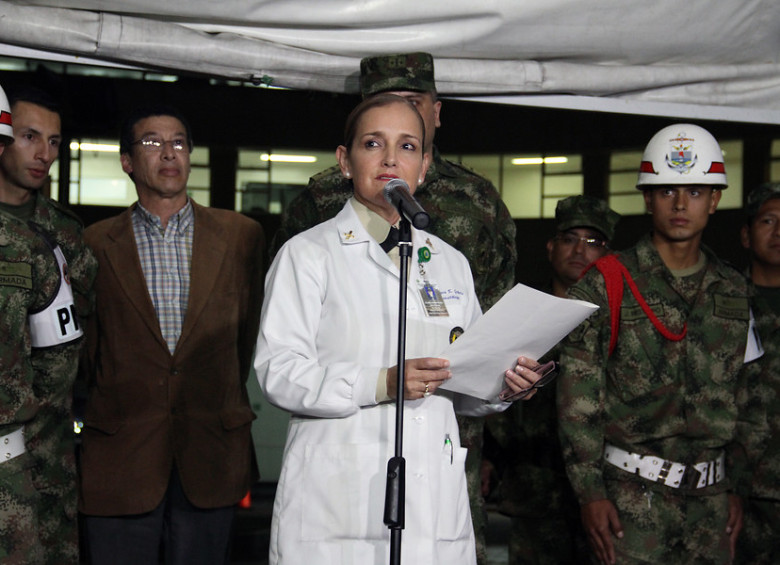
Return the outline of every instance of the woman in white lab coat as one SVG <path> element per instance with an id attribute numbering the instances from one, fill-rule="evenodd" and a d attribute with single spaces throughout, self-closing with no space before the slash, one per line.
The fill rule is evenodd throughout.
<path id="1" fill-rule="evenodd" d="M 336 217 L 289 240 L 280 250 L 268 274 L 255 366 L 262 389 L 270 402 L 292 413 L 273 513 L 269 563 L 312 565 L 364 565 L 388 563 L 390 532 L 383 522 L 386 466 L 394 451 L 397 329 L 399 277 L 397 248 L 387 253 L 379 245 L 399 218 L 396 209 L 383 198 L 384 183 L 393 178 L 402 178 L 413 191 L 424 178 L 430 157 L 423 154 L 424 124 L 413 104 L 396 95 L 378 95 L 361 103 L 348 118 L 344 143 L 336 152 L 343 175 L 353 180 L 355 194 Z M 429 233 L 413 230 L 414 251 L 407 284 L 407 341 L 403 454 L 406 461 L 405 528 L 402 535 L 401 562 L 410 565 L 473 564 L 476 560 L 464 470 L 466 450 L 460 446 L 455 410 L 478 415 L 502 409 L 506 403 L 491 404 L 437 389 L 450 376 L 446 360 L 435 358 L 458 332 L 468 328 L 481 314 L 467 260 L 456 250 Z M 535 382 L 534 361 L 521 358 L 506 377 L 507 385 L 517 392 Z"/>

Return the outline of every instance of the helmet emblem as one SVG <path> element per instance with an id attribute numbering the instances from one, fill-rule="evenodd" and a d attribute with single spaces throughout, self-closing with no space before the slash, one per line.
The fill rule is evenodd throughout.
<path id="1" fill-rule="evenodd" d="M 694 139 L 686 136 L 685 132 L 680 132 L 676 137 L 669 140 L 671 148 L 664 158 L 668 167 L 677 172 L 683 174 L 687 174 L 696 164 L 698 157 L 693 149 L 693 145 Z"/>

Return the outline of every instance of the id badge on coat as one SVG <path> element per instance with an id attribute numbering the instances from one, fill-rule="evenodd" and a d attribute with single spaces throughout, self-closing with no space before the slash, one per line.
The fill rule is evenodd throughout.
<path id="1" fill-rule="evenodd" d="M 425 310 L 427 316 L 434 317 L 448 317 L 449 315 L 444 301 L 436 285 L 423 278 L 422 285 L 418 282 L 420 296 L 421 296 Z"/>
<path id="2" fill-rule="evenodd" d="M 427 317 L 448 317 L 449 315 L 443 298 L 435 283 L 429 281 L 424 264 L 431 260 L 432 254 L 428 247 L 421 247 L 418 251 L 418 266 L 420 279 L 418 279 L 418 290 L 422 299 Z M 429 239 L 426 243 L 432 246 Z"/>

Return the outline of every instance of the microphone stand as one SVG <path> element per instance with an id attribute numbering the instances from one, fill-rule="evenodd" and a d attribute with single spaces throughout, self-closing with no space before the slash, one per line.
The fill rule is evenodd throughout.
<path id="1" fill-rule="evenodd" d="M 400 274 L 399 287 L 398 334 L 396 413 L 395 448 L 394 456 L 388 461 L 384 513 L 384 522 L 391 531 L 390 565 L 399 565 L 401 561 L 401 535 L 405 525 L 405 461 L 403 457 L 403 424 L 405 365 L 406 313 L 407 299 L 407 275 L 412 249 L 410 223 L 401 213 L 399 204 L 400 223 L 399 230 Z"/>

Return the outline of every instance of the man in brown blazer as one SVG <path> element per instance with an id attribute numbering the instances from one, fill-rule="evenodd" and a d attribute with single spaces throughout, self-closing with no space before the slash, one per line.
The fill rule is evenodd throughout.
<path id="1" fill-rule="evenodd" d="M 80 507 L 85 519 L 91 565 L 157 565 L 161 542 L 168 563 L 213 565 L 227 562 L 234 507 L 249 489 L 255 469 L 250 432 L 253 416 L 246 389 L 262 299 L 264 238 L 260 224 L 234 212 L 203 207 L 188 198 L 186 191 L 192 146 L 190 129 L 183 117 L 170 107 L 138 110 L 123 126 L 120 141 L 121 164 L 135 184 L 139 201 L 119 216 L 93 224 L 84 235 L 99 260 L 96 313 L 88 323 L 85 366 L 88 385 L 82 448 Z"/>

